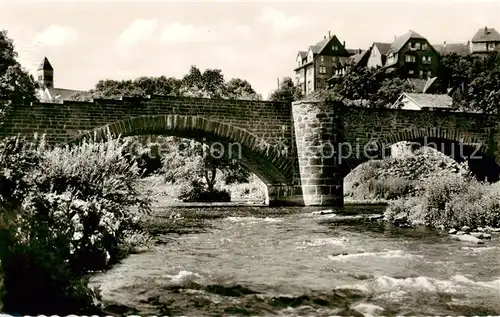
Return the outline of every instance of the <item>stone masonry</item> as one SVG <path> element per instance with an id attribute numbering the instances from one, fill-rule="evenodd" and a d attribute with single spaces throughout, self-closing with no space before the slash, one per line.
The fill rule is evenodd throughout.
<path id="1" fill-rule="evenodd" d="M 299 102 L 293 104 L 293 113 L 298 160 L 303 197 L 305 205 L 328 205 L 343 206 L 343 179 L 342 175 L 338 174 L 338 165 L 337 158 L 334 152 L 336 145 L 341 141 L 341 119 L 338 112 L 333 110 L 328 104 L 320 103 Z"/>
<path id="2" fill-rule="evenodd" d="M 115 135 L 129 136 L 138 135 L 173 135 L 208 142 L 220 142 L 229 149 L 234 144 L 241 144 L 241 162 L 267 185 L 269 205 L 343 206 L 343 177 L 351 170 L 364 161 L 383 157 L 389 146 L 400 141 L 433 142 L 443 147 L 438 149 L 459 161 L 463 159 L 468 160 L 472 170 L 480 178 L 495 180 L 499 178 L 500 141 L 498 116 L 447 112 L 435 112 L 347 107 L 339 103 L 295 102 L 291 105 L 285 103 L 213 99 L 152 96 L 148 98 L 123 98 L 119 100 L 95 100 L 91 102 L 38 103 L 30 105 L 15 105 L 9 110 L 0 128 L 0 138 L 21 135 L 32 137 L 34 133 L 45 134 L 48 142 L 54 145 L 69 142 L 76 142 L 86 137 L 104 138 L 108 131 Z M 465 158 L 456 151 L 458 145 L 465 147 Z M 471 159 L 467 156 L 475 152 L 479 159 Z"/>

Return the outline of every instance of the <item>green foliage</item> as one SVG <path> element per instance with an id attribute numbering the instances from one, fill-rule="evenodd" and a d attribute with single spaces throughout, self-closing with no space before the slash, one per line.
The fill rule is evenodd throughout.
<path id="1" fill-rule="evenodd" d="M 140 77 L 133 80 L 102 80 L 97 83 L 94 89 L 87 92 L 76 93 L 70 97 L 71 100 L 80 101 L 90 101 L 97 98 L 117 99 L 123 96 L 138 97 L 144 97 L 148 95 L 180 96 L 185 97 L 196 97 L 217 98 L 247 100 L 260 100 L 263 98 L 256 93 L 249 82 L 245 80 L 234 78 L 226 82 L 221 70 L 217 69 L 207 69 L 203 72 L 193 65 L 188 72 L 181 79 L 163 76 L 157 77 Z"/>
<path id="2" fill-rule="evenodd" d="M 105 269 L 120 259 L 126 250 L 121 247 L 137 230 L 136 221 L 138 216 L 149 211 L 150 199 L 139 190 L 139 170 L 136 164 L 131 164 L 123 154 L 126 145 L 120 140 L 109 140 L 105 142 L 83 141 L 80 146 L 48 149 L 42 137 L 35 146 L 16 137 L 0 142 L 0 189 L 2 220 L 0 231 L 0 257 L 4 278 L 4 295 L 2 299 L 5 311 L 27 314 L 66 314 L 78 312 L 89 312 L 96 294 L 87 287 L 87 274 L 92 271 Z"/>
<path id="3" fill-rule="evenodd" d="M 31 102 L 36 101 L 36 90 L 37 86 L 32 76 L 24 69 L 21 66 L 17 60 L 17 54 L 14 49 L 13 41 L 8 36 L 7 31 L 3 30 L 0 30 L 0 111 L 2 112 L 6 111 L 9 106 L 13 104 L 28 104 Z"/>
<path id="4" fill-rule="evenodd" d="M 431 175 L 421 182 L 416 197 L 408 200 L 404 198 L 391 203 L 386 211 L 386 219 L 394 224 L 417 225 L 422 225 L 434 227 L 443 226 L 449 228 L 459 228 L 465 225 L 473 228 L 483 226 L 500 226 L 500 192 L 488 184 L 481 183 L 468 175 L 441 172 Z"/>
<path id="5" fill-rule="evenodd" d="M 319 89 L 315 90 L 310 94 L 304 97 L 302 100 L 320 102 L 324 102 L 341 101 L 344 99 L 341 95 L 334 91 L 330 89 Z"/>
<path id="6" fill-rule="evenodd" d="M 216 192 L 215 186 L 217 182 L 217 174 L 221 173 L 225 184 L 248 182 L 249 172 L 240 165 L 238 158 L 239 153 L 231 153 L 227 148 L 221 153 L 218 148 L 214 147 L 191 140 L 184 140 L 184 142 L 178 144 L 178 151 L 174 150 L 167 153 L 164 158 L 164 168 L 163 173 L 167 182 L 172 183 L 176 183 L 180 182 L 197 187 L 192 189 L 197 193 L 198 187 L 208 192 Z M 198 197 L 193 194 L 192 197 Z"/>
<path id="7" fill-rule="evenodd" d="M 300 88 L 294 84 L 293 80 L 289 77 L 285 77 L 281 83 L 279 89 L 277 89 L 270 94 L 269 99 L 271 101 L 281 102 L 285 102 L 290 103 L 294 101 L 302 99 L 302 92 Z"/>
<path id="8" fill-rule="evenodd" d="M 223 189 L 211 188 L 213 189 L 207 189 L 205 185 L 201 182 L 195 180 L 188 186 L 184 186 L 181 190 L 179 198 L 180 199 L 185 202 L 229 202 L 231 199 L 230 193 Z"/>
<path id="9" fill-rule="evenodd" d="M 419 149 L 407 155 L 386 158 L 382 160 L 372 160 L 358 166 L 351 173 L 346 176 L 344 183 L 345 195 L 357 200 L 366 199 L 375 199 L 392 200 L 415 195 L 429 176 L 440 172 L 468 176 L 468 167 L 464 164 L 459 164 L 452 159 L 433 149 L 428 148 L 426 149 Z"/>
<path id="10" fill-rule="evenodd" d="M 439 79 L 450 88 L 457 88 L 453 94 L 453 101 L 456 108 L 467 111 L 479 111 L 489 113 L 499 113 L 500 95 L 500 53 L 495 52 L 485 57 L 484 56 L 474 55 L 461 56 L 454 54 L 443 56 L 440 61 L 440 68 Z"/>

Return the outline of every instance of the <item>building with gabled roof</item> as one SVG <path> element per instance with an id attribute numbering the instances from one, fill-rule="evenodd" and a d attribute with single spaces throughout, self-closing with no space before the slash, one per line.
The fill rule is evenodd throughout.
<path id="1" fill-rule="evenodd" d="M 298 51 L 296 59 L 296 67 L 294 70 L 296 83 L 301 89 L 303 94 L 308 94 L 312 92 L 316 89 L 327 88 L 327 80 L 334 75 L 335 71 L 342 66 L 350 55 L 349 51 L 345 47 L 345 42 L 341 43 L 336 36 L 330 33 L 320 41 L 314 45 L 309 46 L 308 51 Z"/>
<path id="2" fill-rule="evenodd" d="M 474 54 L 487 54 L 496 51 L 500 51 L 500 33 L 494 28 L 489 28 L 486 26 L 478 30 L 472 38 L 470 42 L 471 42 L 470 51 Z"/>
<path id="3" fill-rule="evenodd" d="M 392 106 L 394 108 L 406 110 L 412 110 L 435 111 L 453 111 L 452 102 L 452 97 L 446 94 L 413 93 L 403 92 Z"/>
<path id="4" fill-rule="evenodd" d="M 382 67 L 385 64 L 388 52 L 391 47 L 391 43 L 374 42 L 370 48 L 370 53 L 367 62 L 367 67 L 370 68 Z"/>
<path id="5" fill-rule="evenodd" d="M 387 57 L 384 66 L 386 68 L 391 68 L 395 70 L 401 78 L 429 78 L 437 76 L 439 65 L 439 54 L 427 40 L 427 39 L 413 30 L 409 30 L 408 32 L 396 38 L 391 45 L 387 53 Z"/>
<path id="6" fill-rule="evenodd" d="M 470 54 L 470 41 L 466 43 L 448 43 L 444 40 L 443 44 L 434 44 L 433 46 L 440 55 L 443 56 L 447 55 L 456 54 L 460 56 L 465 56 Z"/>
<path id="7" fill-rule="evenodd" d="M 78 90 L 59 88 L 54 88 L 54 69 L 46 56 L 45 56 L 37 70 L 37 81 L 40 87 L 37 92 L 38 98 L 41 102 L 62 102 L 63 100 L 67 100 L 76 93 L 82 92 Z"/>

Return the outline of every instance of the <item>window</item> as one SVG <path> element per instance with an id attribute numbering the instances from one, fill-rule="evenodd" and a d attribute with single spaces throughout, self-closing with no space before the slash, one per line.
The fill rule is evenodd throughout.
<path id="1" fill-rule="evenodd" d="M 426 50 L 427 48 L 427 43 L 422 43 L 422 50 Z"/>
<path id="2" fill-rule="evenodd" d="M 427 77 L 430 78 L 432 76 L 432 72 L 429 70 L 427 73 Z"/>
<path id="3" fill-rule="evenodd" d="M 415 73 L 414 72 L 413 70 L 409 70 L 408 73 L 409 74 L 411 75 Z"/>
<path id="4" fill-rule="evenodd" d="M 326 66 L 320 66 L 319 69 L 319 73 L 322 74 L 326 74 Z"/>
<path id="5" fill-rule="evenodd" d="M 322 81 L 321 80 L 317 80 L 316 87 L 318 88 L 322 88 Z"/>
<path id="6" fill-rule="evenodd" d="M 321 56 L 321 62 L 324 62 L 324 56 Z"/>
<path id="7" fill-rule="evenodd" d="M 423 78 L 423 70 L 420 70 L 420 78 Z"/>
<path id="8" fill-rule="evenodd" d="M 422 63 L 427 64 L 431 64 L 431 56 L 423 56 L 422 59 Z"/>
<path id="9" fill-rule="evenodd" d="M 411 63 L 416 61 L 416 60 L 415 56 L 409 55 L 405 55 L 405 62 L 409 62 Z"/>
<path id="10" fill-rule="evenodd" d="M 421 48 L 421 44 L 420 43 L 416 43 L 415 45 L 417 49 L 420 49 Z"/>
<path id="11" fill-rule="evenodd" d="M 337 51 L 338 49 L 339 48 L 335 45 L 332 45 L 332 49 L 333 51 Z"/>

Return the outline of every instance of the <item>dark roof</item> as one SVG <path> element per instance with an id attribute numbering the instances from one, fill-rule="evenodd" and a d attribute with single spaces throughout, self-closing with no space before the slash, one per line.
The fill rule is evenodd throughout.
<path id="1" fill-rule="evenodd" d="M 362 50 L 362 51 L 351 56 L 347 59 L 347 63 L 355 66 L 359 64 L 363 58 L 369 51 L 370 50 Z"/>
<path id="2" fill-rule="evenodd" d="M 60 100 L 65 100 L 69 98 L 73 95 L 83 91 L 67 89 L 57 88 L 53 88 L 51 89 L 49 88 L 52 98 Z"/>
<path id="3" fill-rule="evenodd" d="M 49 61 L 48 61 L 47 57 L 44 57 L 44 58 L 37 70 L 49 70 L 53 71 L 53 68 Z"/>
<path id="4" fill-rule="evenodd" d="M 491 41 L 495 42 L 499 42 L 500 40 L 500 33 L 494 28 L 489 28 L 485 27 L 480 29 L 479 29 L 473 37 L 471 41 L 474 42 L 491 42 Z"/>
<path id="5" fill-rule="evenodd" d="M 468 44 L 466 43 L 448 43 L 446 44 L 440 44 L 432 45 L 436 50 L 436 51 L 442 55 L 452 54 L 454 53 L 462 56 L 470 54 L 470 48 Z"/>
<path id="6" fill-rule="evenodd" d="M 414 93 L 404 93 L 402 94 L 411 100 L 416 104 L 422 108 L 451 108 L 452 104 L 452 99 L 449 95 L 443 94 L 436 94 Z"/>
<path id="7" fill-rule="evenodd" d="M 425 39 L 424 37 L 414 31 L 410 30 L 410 31 L 396 38 L 394 42 L 392 43 L 388 52 L 389 53 L 396 53 L 400 51 L 403 46 L 407 43 L 409 39 Z"/>
<path id="8" fill-rule="evenodd" d="M 298 54 L 303 59 L 307 57 L 307 52 L 305 51 L 299 51 Z"/>
<path id="9" fill-rule="evenodd" d="M 359 51 L 359 49 L 347 49 L 345 50 L 349 53 L 348 54 L 352 56 L 353 55 L 357 54 Z"/>
<path id="10" fill-rule="evenodd" d="M 60 101 L 67 100 L 72 96 L 77 93 L 83 92 L 84 91 L 67 89 L 57 88 L 46 88 L 44 89 L 40 89 L 38 92 L 40 98 L 42 102 L 55 102 Z"/>
<path id="11" fill-rule="evenodd" d="M 386 55 L 390 49 L 391 45 L 391 43 L 374 42 L 373 45 L 374 46 L 376 46 L 379 51 L 382 55 Z"/>

